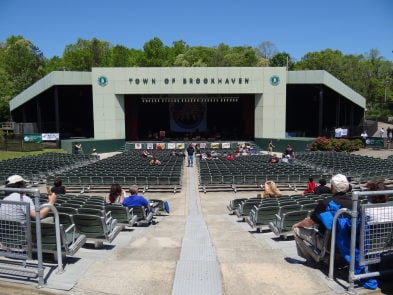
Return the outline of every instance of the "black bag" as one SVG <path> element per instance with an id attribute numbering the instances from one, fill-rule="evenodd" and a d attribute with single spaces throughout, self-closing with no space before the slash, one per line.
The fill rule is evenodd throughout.
<path id="1" fill-rule="evenodd" d="M 380 257 L 379 270 L 382 270 L 393 269 L 393 250 L 387 250 L 389 251 L 382 252 L 380 255 Z"/>
<path id="2" fill-rule="evenodd" d="M 380 270 L 393 269 L 393 249 L 390 249 L 385 251 L 380 254 L 380 259 L 379 268 Z M 387 250 L 387 248 L 391 248 L 393 245 L 393 232 L 391 232 L 386 241 L 384 246 Z"/>

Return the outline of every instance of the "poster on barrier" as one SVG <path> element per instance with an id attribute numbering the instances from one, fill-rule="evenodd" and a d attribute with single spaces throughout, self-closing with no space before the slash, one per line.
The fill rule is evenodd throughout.
<path id="1" fill-rule="evenodd" d="M 230 143 L 222 143 L 222 148 L 225 149 L 229 149 L 230 147 Z"/>
<path id="2" fill-rule="evenodd" d="M 140 143 L 135 143 L 134 148 L 137 149 L 142 149 L 142 144 Z"/>
<path id="3" fill-rule="evenodd" d="M 42 141 L 54 141 L 59 140 L 60 136 L 59 138 L 59 133 L 42 133 Z"/>
<path id="4" fill-rule="evenodd" d="M 176 148 L 176 144 L 174 143 L 168 143 L 167 145 L 167 149 L 175 149 Z"/>

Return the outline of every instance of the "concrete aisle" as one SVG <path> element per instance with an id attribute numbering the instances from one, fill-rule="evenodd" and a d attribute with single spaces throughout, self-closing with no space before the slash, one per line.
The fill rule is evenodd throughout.
<path id="1" fill-rule="evenodd" d="M 181 254 L 177 265 L 172 295 L 192 294 L 218 295 L 222 294 L 220 271 L 216 256 L 216 252 L 213 246 L 205 223 L 199 211 L 198 201 L 198 189 L 194 171 L 195 167 L 186 167 L 186 173 L 188 177 L 187 192 L 186 196 L 188 201 L 188 215 L 186 221 L 185 232 L 182 245 Z"/>

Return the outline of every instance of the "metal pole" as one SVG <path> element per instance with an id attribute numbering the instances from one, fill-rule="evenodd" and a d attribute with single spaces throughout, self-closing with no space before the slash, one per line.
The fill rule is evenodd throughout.
<path id="1" fill-rule="evenodd" d="M 39 195 L 39 191 L 37 188 L 37 192 L 34 193 L 35 199 L 34 201 L 35 205 L 35 209 L 36 217 L 35 215 L 36 223 L 36 232 L 37 242 L 36 240 L 37 246 L 37 260 L 38 284 L 38 288 L 39 288 L 43 287 L 44 283 L 44 278 L 43 280 L 44 274 L 43 262 L 42 245 L 41 225 L 40 214 L 40 204 Z"/>
<path id="2" fill-rule="evenodd" d="M 354 280 L 355 272 L 354 274 L 355 266 L 355 259 L 356 237 L 357 224 L 358 210 L 358 196 L 359 192 L 355 191 L 352 194 L 352 200 L 351 221 L 351 231 L 350 252 L 350 261 L 349 270 L 348 281 L 349 283 L 348 292 L 352 294 L 354 293 L 354 284 L 355 278 Z"/>

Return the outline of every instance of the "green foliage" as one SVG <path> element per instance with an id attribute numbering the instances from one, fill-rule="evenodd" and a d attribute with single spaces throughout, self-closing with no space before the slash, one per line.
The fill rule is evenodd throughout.
<path id="1" fill-rule="evenodd" d="M 287 67 L 288 65 L 288 70 L 292 70 L 294 67 L 294 63 L 291 57 L 288 53 L 284 52 L 282 52 L 275 54 L 270 60 L 270 66 L 275 67 Z"/>
<path id="2" fill-rule="evenodd" d="M 318 137 L 313 142 L 309 144 L 308 148 L 313 151 L 328 151 L 347 152 L 351 152 L 359 150 L 361 148 L 362 144 L 361 140 L 359 139 L 352 140 L 343 138 L 338 139 L 334 138 Z"/>
<path id="3" fill-rule="evenodd" d="M 264 41 L 256 47 L 244 46 L 231 47 L 222 43 L 215 47 L 195 46 L 191 47 L 183 40 L 174 41 L 171 46 L 166 46 L 157 36 L 146 42 L 141 50 L 129 48 L 122 45 L 116 45 L 94 38 L 90 40 L 79 39 L 73 44 L 66 45 L 62 56 L 56 56 L 45 60 L 43 53 L 30 41 L 20 36 L 11 36 L 4 42 L 0 44 L 0 107 L 0 122 L 8 121 L 10 118 L 8 101 L 48 73 L 61 70 L 72 71 L 91 71 L 92 67 L 228 67 L 268 67 L 284 67 L 288 65 L 288 70 L 326 70 L 367 99 L 367 116 L 379 117 L 384 116 L 393 116 L 393 66 L 392 62 L 384 60 L 376 49 L 371 49 L 367 55 L 345 55 L 339 50 L 327 49 L 317 52 L 308 52 L 296 63 L 286 51 L 279 52 L 274 44 L 269 41 Z"/>

